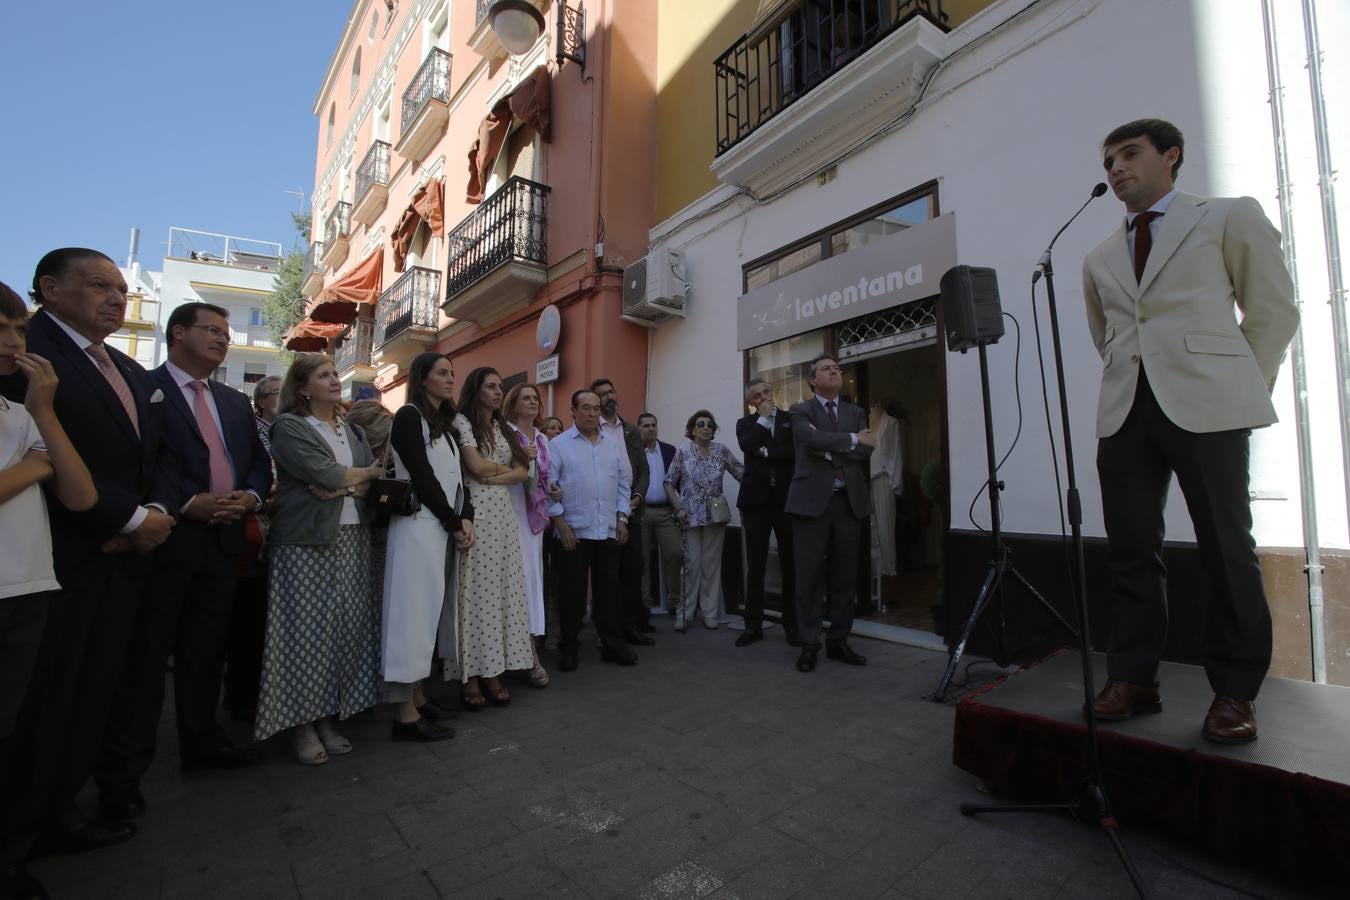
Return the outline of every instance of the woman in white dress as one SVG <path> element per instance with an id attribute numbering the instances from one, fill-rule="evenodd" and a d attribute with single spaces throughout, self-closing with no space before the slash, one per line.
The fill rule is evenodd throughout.
<path id="1" fill-rule="evenodd" d="M 407 404 L 395 413 L 389 441 L 396 478 L 409 480 L 421 506 L 413 516 L 392 515 L 389 527 L 383 582 L 382 655 L 383 701 L 397 705 L 390 733 L 394 740 L 437 741 L 452 737 L 455 730 L 432 722 L 445 714 L 427 701 L 419 683 L 429 675 L 438 630 L 447 653 L 454 643 L 448 639 L 454 628 L 453 570 L 459 553 L 473 546 L 473 511 L 462 476 L 460 455 L 453 433 L 453 370 L 449 356 L 429 351 L 416 357 L 409 368 Z"/>
<path id="2" fill-rule="evenodd" d="M 543 687 L 549 683 L 549 676 L 539 660 L 538 646 L 546 631 L 543 562 L 543 535 L 549 524 L 547 489 L 550 469 L 547 442 L 539 415 L 541 403 L 537 386 L 526 383 L 516 385 L 507 393 L 503 407 L 503 416 L 529 461 L 529 473 L 526 481 L 512 487 L 511 496 L 518 520 L 524 571 L 529 629 L 533 639 L 534 665 L 529 675 L 532 685 Z"/>

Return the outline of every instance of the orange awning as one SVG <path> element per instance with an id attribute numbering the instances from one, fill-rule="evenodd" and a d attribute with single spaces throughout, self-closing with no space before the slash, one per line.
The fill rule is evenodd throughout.
<path id="1" fill-rule="evenodd" d="M 285 333 L 284 342 L 286 349 L 298 352 L 321 352 L 327 349 L 329 339 L 337 337 L 344 329 L 345 325 L 313 321 L 307 318 L 297 323 Z"/>
<path id="2" fill-rule="evenodd" d="M 321 291 L 307 309 L 308 318 L 318 322 L 346 324 L 356 318 L 358 303 L 376 304 L 382 289 L 383 261 L 384 251 L 381 245 L 345 275 Z"/>
<path id="3" fill-rule="evenodd" d="M 425 220 L 432 233 L 439 237 L 445 236 L 444 208 L 444 179 L 433 179 L 424 184 L 413 196 L 410 205 L 401 216 L 391 235 L 390 241 L 394 262 L 394 271 L 400 273 L 404 271 L 407 255 L 414 236 L 421 222 Z"/>

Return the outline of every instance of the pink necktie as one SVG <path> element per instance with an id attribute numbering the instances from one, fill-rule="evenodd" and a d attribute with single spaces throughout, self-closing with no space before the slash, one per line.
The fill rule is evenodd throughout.
<path id="1" fill-rule="evenodd" d="M 86 349 L 86 353 L 93 359 L 101 373 L 119 399 L 135 431 L 139 436 L 139 422 L 134 398 L 128 385 L 116 367 L 103 344 L 90 344 Z"/>
<path id="2" fill-rule="evenodd" d="M 205 394 L 208 386 L 204 383 L 196 380 L 189 382 L 189 386 L 194 392 L 194 413 L 201 434 L 209 452 L 210 490 L 214 493 L 230 493 L 234 487 L 234 474 L 219 431 L 211 414 Z"/>

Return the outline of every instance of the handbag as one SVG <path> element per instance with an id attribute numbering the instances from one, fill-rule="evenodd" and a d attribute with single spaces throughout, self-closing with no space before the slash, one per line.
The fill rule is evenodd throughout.
<path id="1" fill-rule="evenodd" d="M 387 443 L 382 458 L 383 468 L 387 476 L 372 481 L 370 490 L 367 494 L 367 506 L 377 514 L 412 516 L 420 510 L 421 506 L 410 480 L 388 477 L 390 447 Z"/>
<path id="2" fill-rule="evenodd" d="M 729 503 L 726 497 L 721 494 L 710 499 L 708 505 L 708 515 L 710 524 L 726 524 L 730 522 L 731 516 Z"/>

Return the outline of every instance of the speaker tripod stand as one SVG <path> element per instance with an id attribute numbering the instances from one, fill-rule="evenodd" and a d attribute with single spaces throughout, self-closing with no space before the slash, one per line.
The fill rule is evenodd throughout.
<path id="1" fill-rule="evenodd" d="M 998 480 L 994 439 L 986 344 L 982 340 L 977 347 L 980 368 L 988 475 L 988 488 L 991 523 L 990 532 L 992 555 L 981 587 L 958 640 L 952 648 L 947 665 L 935 691 L 929 697 L 936 702 L 943 702 L 972 632 L 991 601 L 997 598 L 998 616 L 997 625 L 998 655 L 994 660 L 1001 666 L 1007 665 L 1013 655 L 1008 653 L 1006 645 L 1006 619 L 1004 581 L 1009 576 L 1061 626 L 1077 639 L 1079 633 L 1060 612 L 1010 562 L 1010 551 L 1004 542 L 1001 527 L 1000 493 L 1004 484 Z"/>

